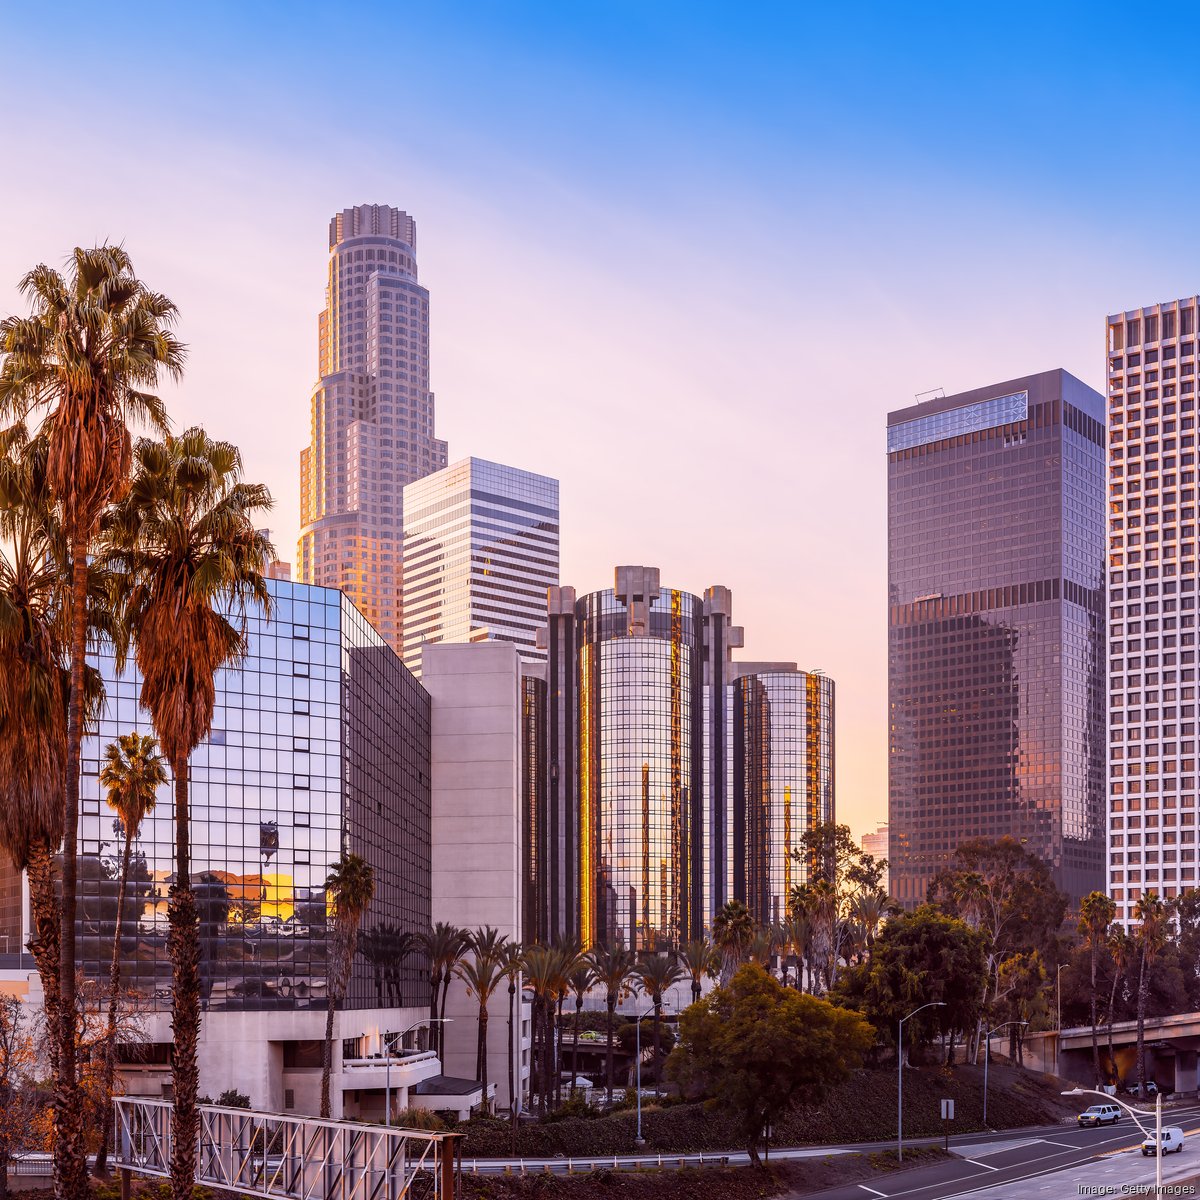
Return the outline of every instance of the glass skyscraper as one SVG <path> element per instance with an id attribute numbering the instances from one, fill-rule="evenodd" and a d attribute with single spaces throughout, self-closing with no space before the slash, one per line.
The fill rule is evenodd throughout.
<path id="1" fill-rule="evenodd" d="M 487 639 L 513 642 L 524 662 L 545 662 L 546 652 L 536 644 L 537 632 L 547 622 L 547 590 L 559 582 L 559 485 L 556 479 L 470 457 L 408 485 L 404 488 L 404 662 L 419 676 L 422 645 L 428 642 L 466 642 Z"/>
<path id="2" fill-rule="evenodd" d="M 434 437 L 434 396 L 430 389 L 429 346 L 429 292 L 417 280 L 415 220 L 405 212 L 383 205 L 360 205 L 337 214 L 330 222 L 327 303 L 318 320 L 319 378 L 311 399 L 311 444 L 301 452 L 301 530 L 297 554 L 297 575 L 303 581 L 341 589 L 399 654 L 402 650 L 402 490 L 404 485 L 447 465 L 446 443 Z"/>
<path id="3" fill-rule="evenodd" d="M 203 1001 L 209 1011 L 316 1008 L 325 1006 L 330 927 L 323 881 L 343 851 L 361 855 L 374 869 L 375 893 L 361 928 L 396 938 L 426 930 L 430 921 L 430 699 L 393 652 L 339 591 L 271 580 L 273 607 L 270 622 L 257 610 L 249 619 L 249 654 L 240 669 L 219 672 L 213 730 L 192 755 L 190 777 L 192 879 L 201 912 Z M 78 954 L 88 974 L 108 978 L 122 830 L 103 798 L 99 777 L 105 745 L 128 731 L 153 732 L 149 717 L 138 705 L 140 680 L 132 664 L 118 677 L 110 654 L 98 658 L 108 697 L 98 728 L 83 742 L 80 832 Z M 124 981 L 166 1007 L 170 998 L 170 965 L 167 949 L 167 899 L 173 876 L 173 797 L 168 783 L 137 837 L 122 933 Z M 428 973 L 416 949 L 405 957 L 376 965 L 357 955 L 346 1009 L 416 1006 L 424 1001 Z"/>
<path id="4" fill-rule="evenodd" d="M 1075 898 L 1103 885 L 1105 756 L 1104 413 L 1102 397 L 1063 370 L 1054 370 L 893 411 L 888 417 L 889 657 L 889 851 L 891 892 L 908 908 L 923 901 L 929 881 L 965 839 L 1011 835 L 1049 864 L 1058 885 Z"/>
<path id="5" fill-rule="evenodd" d="M 1110 727 L 1109 888 L 1124 922 L 1143 893 L 1152 890 L 1168 900 L 1197 885 L 1197 837 L 1200 808 L 1197 787 L 1197 561 L 1196 390 L 1199 296 L 1109 315 L 1106 322 L 1109 413 L 1109 494 L 1108 498 Z"/>

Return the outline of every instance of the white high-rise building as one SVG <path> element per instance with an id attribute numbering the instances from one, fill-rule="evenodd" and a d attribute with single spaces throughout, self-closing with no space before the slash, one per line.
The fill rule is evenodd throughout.
<path id="1" fill-rule="evenodd" d="M 420 675 L 422 645 L 429 642 L 507 641 L 515 644 L 524 662 L 545 662 L 546 651 L 536 646 L 536 632 L 547 623 L 547 589 L 559 583 L 559 485 L 556 479 L 470 457 L 404 487 L 404 570 L 405 616 L 403 658 L 410 670 Z"/>
<path id="2" fill-rule="evenodd" d="M 1200 806 L 1197 790 L 1196 689 L 1197 524 L 1196 417 L 1197 310 L 1200 298 L 1193 297 L 1111 315 L 1107 319 L 1109 451 L 1108 543 L 1109 789 L 1109 890 L 1118 907 L 1118 920 L 1129 921 L 1138 898 L 1152 890 L 1167 900 L 1197 885 L 1197 831 Z"/>
<path id="3" fill-rule="evenodd" d="M 397 653 L 402 647 L 402 490 L 405 484 L 446 466 L 446 443 L 434 437 L 434 397 L 429 385 L 429 293 L 417 280 L 415 220 L 403 211 L 382 205 L 364 205 L 342 211 L 329 222 L 329 272 L 325 308 L 319 316 L 319 379 L 312 396 L 311 444 L 301 452 L 301 531 L 296 559 L 299 580 L 338 588 L 349 596 Z"/>

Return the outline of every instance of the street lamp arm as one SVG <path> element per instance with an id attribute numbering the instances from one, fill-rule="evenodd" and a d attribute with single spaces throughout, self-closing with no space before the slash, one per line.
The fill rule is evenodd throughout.
<path id="1" fill-rule="evenodd" d="M 1107 1102 L 1116 1104 L 1125 1109 L 1133 1118 L 1145 1137 L 1151 1137 L 1150 1133 L 1137 1118 L 1142 1117 L 1153 1118 L 1157 1114 L 1153 1111 L 1136 1109 L 1115 1095 L 1097 1089 L 1077 1088 L 1061 1092 L 1062 1096 L 1079 1096 L 1087 1094 L 1095 1094 L 1104 1098 Z"/>

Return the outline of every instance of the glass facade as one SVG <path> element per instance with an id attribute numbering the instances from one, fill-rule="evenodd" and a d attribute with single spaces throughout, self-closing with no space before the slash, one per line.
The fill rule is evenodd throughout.
<path id="1" fill-rule="evenodd" d="M 426 642 L 467 642 L 487 639 L 513 642 L 524 662 L 545 662 L 546 651 L 536 645 L 536 633 L 547 623 L 547 590 L 559 580 L 559 484 L 555 479 L 471 457 L 408 485 L 404 490 L 404 660 L 409 669 L 420 675 L 421 647 Z"/>
<path id="2" fill-rule="evenodd" d="M 375 868 L 375 895 L 361 928 L 418 933 L 430 922 L 430 704 L 428 696 L 362 615 L 338 591 L 270 580 L 274 611 L 269 622 L 257 611 L 249 619 L 249 654 L 241 668 L 219 673 L 213 730 L 191 757 L 192 881 L 200 903 L 203 1001 L 206 1009 L 293 1009 L 325 1005 L 329 930 L 323 882 L 343 850 L 359 854 Z M 120 825 L 105 803 L 98 776 L 105 745 L 130 729 L 153 733 L 149 717 L 138 705 L 140 682 L 132 666 L 117 677 L 111 655 L 98 658 L 109 698 L 97 732 L 84 739 L 80 831 L 78 954 L 87 973 L 108 977 L 121 841 Z M 137 839 L 122 931 L 125 980 L 165 1006 L 171 1001 L 166 909 L 173 868 L 173 797 L 168 783 Z M 420 1004 L 428 980 L 424 962 L 416 951 L 386 973 L 394 1002 L 397 982 L 403 1004 Z M 359 955 L 347 999 L 347 1008 L 384 1007 L 381 974 Z"/>
<path id="3" fill-rule="evenodd" d="M 943 430 L 946 435 L 889 452 L 889 856 L 892 893 L 908 907 L 922 902 L 928 881 L 966 838 L 1012 835 L 1051 865 L 1057 884 L 1075 898 L 1104 883 L 1104 411 L 1100 396 L 1064 371 L 1052 371 L 990 388 L 941 399 L 890 415 L 889 428 Z M 1021 394 L 1027 415 L 1013 420 Z M 996 422 L 981 428 L 982 413 Z"/>
<path id="4" fill-rule="evenodd" d="M 1108 539 L 1109 727 L 1109 887 L 1121 920 L 1129 921 L 1142 892 L 1154 891 L 1168 900 L 1197 885 L 1197 844 L 1200 803 L 1197 781 L 1197 596 L 1198 592 L 1196 418 L 1197 331 L 1200 297 L 1193 296 L 1107 317 L 1107 350 L 1109 421 Z"/>
<path id="5" fill-rule="evenodd" d="M 806 862 L 792 858 L 807 831 L 834 818 L 834 686 L 831 678 L 797 671 L 752 674 L 741 677 L 733 684 L 733 889 L 760 923 L 778 923 L 786 918 L 791 887 L 809 882 Z"/>

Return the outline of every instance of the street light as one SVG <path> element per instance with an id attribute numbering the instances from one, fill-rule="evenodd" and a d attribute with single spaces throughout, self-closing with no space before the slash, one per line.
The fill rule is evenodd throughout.
<path id="1" fill-rule="evenodd" d="M 1055 1051 L 1055 1074 L 1059 1075 L 1060 1069 L 1061 1033 L 1062 1028 L 1061 1021 L 1061 972 L 1067 963 L 1060 963 L 1057 969 L 1056 976 L 1056 1028 Z"/>
<path id="2" fill-rule="evenodd" d="M 650 1008 L 641 1014 L 635 1016 L 635 1047 L 637 1102 L 636 1106 L 637 1114 L 637 1122 L 635 1144 L 640 1147 L 645 1145 L 642 1135 L 641 1063 L 640 1040 L 640 1021 L 653 1012 L 654 1008 L 653 1003 Z"/>
<path id="3" fill-rule="evenodd" d="M 985 1052 L 984 1086 L 983 1093 L 983 1124 L 986 1131 L 987 1125 L 988 1074 L 990 1058 L 990 1041 L 993 1034 L 998 1031 L 1011 1025 L 1027 1026 L 1030 1022 L 1013 1020 L 1001 1024 L 986 1031 Z"/>
<path id="4" fill-rule="evenodd" d="M 1106 1102 L 1118 1104 L 1133 1116 L 1135 1123 L 1144 1135 L 1148 1137 L 1148 1132 L 1138 1119 L 1138 1116 L 1154 1116 L 1156 1125 L 1155 1134 L 1155 1156 L 1156 1164 L 1155 1179 L 1156 1195 L 1162 1195 L 1162 1189 L 1162 1092 L 1157 1092 L 1155 1109 L 1153 1114 L 1144 1110 L 1136 1109 L 1116 1096 L 1096 1089 L 1078 1087 L 1060 1093 L 1064 1096 L 1080 1096 L 1086 1094 L 1095 1094 L 1103 1097 Z"/>
<path id="5" fill-rule="evenodd" d="M 384 1034 L 382 1041 L 385 1054 L 385 1127 L 390 1128 L 391 1103 L 390 1070 L 392 1047 L 388 1045 L 388 1034 Z M 409 1032 L 418 1027 L 434 1023 L 452 1023 L 453 1018 L 423 1018 L 393 1036 L 395 1040 L 401 1039 Z M 487 1099 L 485 1095 L 484 1099 L 485 1107 Z"/>
<path id="6" fill-rule="evenodd" d="M 917 1008 L 898 1021 L 897 1053 L 898 1061 L 898 1161 L 902 1163 L 903 1093 L 903 1024 L 918 1013 L 929 1007 L 945 1007 L 945 1002 L 930 1002 Z"/>

